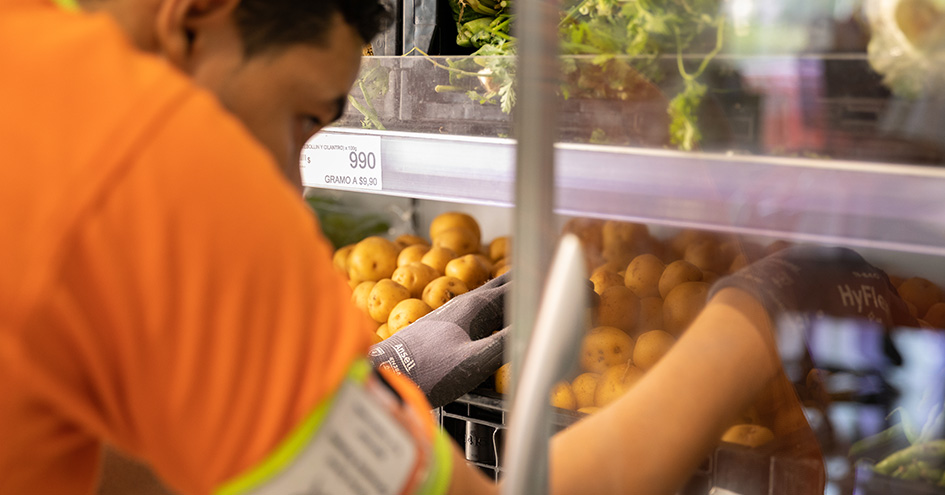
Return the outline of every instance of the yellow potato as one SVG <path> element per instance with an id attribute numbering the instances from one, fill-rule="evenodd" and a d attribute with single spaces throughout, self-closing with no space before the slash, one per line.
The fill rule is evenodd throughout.
<path id="1" fill-rule="evenodd" d="M 477 253 L 481 250 L 479 240 L 472 231 L 462 227 L 454 227 L 440 232 L 433 239 L 433 246 L 444 247 L 454 252 L 459 256 Z"/>
<path id="2" fill-rule="evenodd" d="M 636 332 L 638 334 L 650 330 L 663 329 L 663 300 L 659 297 L 647 297 L 640 300 L 640 314 L 639 321 Z"/>
<path id="3" fill-rule="evenodd" d="M 510 237 L 506 236 L 496 237 L 489 245 L 488 252 L 490 259 L 494 262 L 507 257 L 511 255 Z"/>
<path id="4" fill-rule="evenodd" d="M 476 255 L 468 254 L 452 260 L 447 264 L 445 271 L 445 276 L 452 277 L 462 280 L 469 290 L 477 288 L 486 282 L 489 278 L 490 274 L 489 270 Z"/>
<path id="5" fill-rule="evenodd" d="M 929 280 L 919 277 L 913 277 L 906 280 L 898 287 L 898 291 L 901 298 L 915 305 L 919 315 L 925 315 L 932 306 L 937 303 L 942 301 L 942 290 Z"/>
<path id="6" fill-rule="evenodd" d="M 608 368 L 618 364 L 625 363 L 631 359 L 633 351 L 633 341 L 631 337 L 616 327 L 599 326 L 590 330 L 583 338 L 580 360 L 582 370 L 597 373 L 602 373 Z"/>
<path id="7" fill-rule="evenodd" d="M 477 248 L 481 241 L 481 231 L 478 222 L 470 215 L 460 212 L 446 212 L 435 217 L 430 226 L 429 231 L 429 235 L 431 239 L 436 239 L 441 232 L 453 228 L 462 228 L 467 230 L 474 235 Z"/>
<path id="8" fill-rule="evenodd" d="M 650 236 L 647 225 L 642 224 L 609 220 L 605 222 L 602 228 L 602 235 L 603 247 L 605 251 L 609 248 L 615 251 L 621 251 L 632 252 L 637 251 L 648 242 Z"/>
<path id="9" fill-rule="evenodd" d="M 945 301 L 932 305 L 926 313 L 923 319 L 933 328 L 945 328 Z"/>
<path id="10" fill-rule="evenodd" d="M 405 247 L 399 254 L 397 260 L 397 266 L 399 267 L 415 262 L 421 262 L 421 258 L 431 249 L 431 246 L 420 244 L 415 244 Z"/>
<path id="11" fill-rule="evenodd" d="M 649 253 L 636 256 L 627 266 L 624 278 L 624 285 L 641 298 L 659 296 L 659 282 L 662 274 L 666 267 L 658 257 Z"/>
<path id="12" fill-rule="evenodd" d="M 632 364 L 628 362 L 607 368 L 602 374 L 597 386 L 595 394 L 595 406 L 602 407 L 614 401 L 633 387 L 644 374 L 644 372 Z"/>
<path id="13" fill-rule="evenodd" d="M 387 338 L 391 336 L 392 334 L 387 323 L 384 323 L 379 326 L 375 334 L 382 340 Z"/>
<path id="14" fill-rule="evenodd" d="M 617 285 L 605 289 L 600 295 L 600 300 L 597 312 L 597 325 L 615 327 L 629 334 L 636 330 L 640 315 L 640 300 L 631 290 L 622 285 Z"/>
<path id="15" fill-rule="evenodd" d="M 384 279 L 377 282 L 370 292 L 368 300 L 368 311 L 371 317 L 376 321 L 382 323 L 387 322 L 393 308 L 401 301 L 410 298 L 410 292 L 404 287 L 390 279 Z"/>
<path id="16" fill-rule="evenodd" d="M 480 254 L 473 254 L 483 265 L 487 269 L 487 273 L 491 274 L 493 270 L 494 266 L 494 262 L 486 255 Z"/>
<path id="17" fill-rule="evenodd" d="M 705 306 L 709 285 L 702 282 L 686 282 L 673 289 L 666 297 L 663 304 L 663 322 L 665 330 L 678 338 Z"/>
<path id="18" fill-rule="evenodd" d="M 422 297 L 423 288 L 439 276 L 435 269 L 429 266 L 419 262 L 413 262 L 397 268 L 392 275 L 391 279 L 404 287 L 408 289 L 411 298 L 418 298 Z"/>
<path id="19" fill-rule="evenodd" d="M 353 303 L 366 314 L 369 314 L 368 305 L 369 297 L 372 290 L 376 283 L 372 281 L 365 281 L 360 283 L 355 287 L 351 297 Z"/>
<path id="20" fill-rule="evenodd" d="M 348 277 L 347 266 L 347 259 L 354 247 L 353 244 L 339 248 L 333 255 L 333 265 L 338 271 Z"/>
<path id="21" fill-rule="evenodd" d="M 593 406 L 589 406 L 587 407 L 583 407 L 578 409 L 578 412 L 586 414 L 593 414 L 600 410 L 600 407 Z"/>
<path id="22" fill-rule="evenodd" d="M 429 283 L 424 289 L 421 298 L 426 303 L 433 309 L 437 309 L 454 297 L 468 292 L 468 289 L 463 281 L 453 277 L 445 276 L 441 276 Z"/>
<path id="23" fill-rule="evenodd" d="M 357 243 L 350 253 L 347 259 L 347 266 L 349 279 L 360 282 L 369 280 L 376 281 L 390 277 L 396 267 L 399 250 L 393 242 L 378 236 L 371 236 Z"/>
<path id="24" fill-rule="evenodd" d="M 712 271 L 717 272 L 721 270 L 723 265 L 721 252 L 718 243 L 714 240 L 705 239 L 692 244 L 685 248 L 683 260 L 687 261 L 703 271 Z"/>
<path id="25" fill-rule="evenodd" d="M 457 257 L 456 253 L 446 247 L 435 246 L 421 257 L 421 262 L 435 269 L 440 274 L 445 273 L 445 269 L 448 262 Z"/>
<path id="26" fill-rule="evenodd" d="M 697 282 L 702 280 L 703 274 L 699 268 L 689 262 L 682 260 L 677 260 L 667 265 L 660 278 L 658 286 L 660 296 L 665 299 L 672 289 L 678 285 L 685 282 Z"/>
<path id="27" fill-rule="evenodd" d="M 504 394 L 509 391 L 509 385 L 511 378 L 511 363 L 506 363 L 501 366 L 494 375 L 495 387 L 497 393 Z"/>
<path id="28" fill-rule="evenodd" d="M 617 272 L 610 269 L 607 265 L 603 265 L 594 270 L 589 280 L 594 284 L 594 290 L 597 294 L 601 294 L 606 289 L 610 287 L 623 285 L 623 279 Z"/>
<path id="29" fill-rule="evenodd" d="M 395 239 L 394 242 L 401 250 L 409 246 L 414 245 L 430 245 L 426 240 L 419 236 L 410 234 L 402 234 Z"/>
<path id="30" fill-rule="evenodd" d="M 391 333 L 394 334 L 432 311 L 432 308 L 420 299 L 410 298 L 399 302 L 391 311 L 387 323 Z"/>
<path id="31" fill-rule="evenodd" d="M 557 407 L 562 409 L 573 410 L 577 410 L 577 401 L 569 383 L 565 381 L 561 381 L 554 385 L 551 392 L 550 402 L 553 407 Z"/>
<path id="32" fill-rule="evenodd" d="M 503 258 L 494 264 L 493 268 L 491 273 L 493 278 L 497 278 L 511 269 L 511 266 L 509 262 L 508 258 Z"/>
<path id="33" fill-rule="evenodd" d="M 642 370 L 647 371 L 653 367 L 670 349 L 676 340 L 671 334 L 661 330 L 651 330 L 640 335 L 634 343 L 633 360 L 634 364 Z"/>
<path id="34" fill-rule="evenodd" d="M 763 426 L 755 424 L 739 424 L 731 427 L 723 434 L 722 441 L 741 445 L 752 448 L 761 446 L 774 440 L 774 435 L 771 430 Z"/>
<path id="35" fill-rule="evenodd" d="M 571 388 L 575 396 L 578 409 L 595 405 L 595 396 L 597 385 L 601 375 L 597 373 L 586 372 L 576 377 L 571 383 Z"/>

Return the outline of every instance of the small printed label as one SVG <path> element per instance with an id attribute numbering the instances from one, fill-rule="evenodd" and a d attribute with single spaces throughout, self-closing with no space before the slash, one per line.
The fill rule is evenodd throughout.
<path id="1" fill-rule="evenodd" d="M 317 134 L 303 146 L 300 163 L 303 185 L 310 187 L 322 187 L 340 189 L 382 190 L 381 138 L 376 136 L 324 133 Z"/>
<path id="2" fill-rule="evenodd" d="M 284 471 L 251 493 L 255 495 L 394 495 L 403 490 L 418 459 L 413 437 L 399 421 L 391 416 L 371 392 L 353 383 L 347 382 L 340 389 L 325 421 L 312 441 Z"/>

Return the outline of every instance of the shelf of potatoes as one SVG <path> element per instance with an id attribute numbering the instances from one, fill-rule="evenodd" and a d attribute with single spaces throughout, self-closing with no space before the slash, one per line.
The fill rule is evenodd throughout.
<path id="1" fill-rule="evenodd" d="M 333 255 L 333 265 L 347 277 L 352 291 L 352 301 L 378 324 L 375 335 L 378 341 L 388 338 L 456 296 L 477 288 L 509 270 L 509 237 L 497 237 L 486 244 L 482 243 L 480 226 L 473 216 L 460 212 L 445 212 L 434 218 L 429 229 L 429 238 L 404 234 L 392 241 L 378 236 L 368 237 L 357 243 L 339 248 Z"/>
<path id="2" fill-rule="evenodd" d="M 717 279 L 791 244 L 780 240 L 765 245 L 729 235 L 686 229 L 658 239 L 645 224 L 575 217 L 566 223 L 562 231 L 578 235 L 584 247 L 586 262 L 597 300 L 592 313 L 592 325 L 584 336 L 579 359 L 580 373 L 554 386 L 550 400 L 553 406 L 590 415 L 624 394 L 664 356 L 705 305 L 709 287 Z M 405 234 L 392 241 L 375 235 L 335 251 L 333 265 L 348 277 L 354 303 L 377 323 L 376 338 L 382 341 L 456 296 L 476 288 L 509 269 L 510 237 L 502 236 L 483 243 L 478 221 L 464 212 L 446 212 L 431 221 L 428 238 Z M 725 433 L 721 440 L 757 448 L 806 424 L 802 412 L 794 400 L 794 386 L 782 377 L 772 382 L 764 396 Z M 889 276 L 923 328 L 945 328 L 945 296 L 941 287 L 924 278 Z M 493 378 L 496 391 L 502 395 L 508 388 L 509 364 L 503 365 Z M 819 389 L 817 370 L 810 370 L 808 388 Z"/>
<path id="3" fill-rule="evenodd" d="M 583 338 L 579 359 L 580 373 L 556 384 L 551 393 L 550 403 L 558 408 L 592 414 L 630 390 L 669 350 L 705 305 L 709 288 L 714 281 L 791 244 L 780 240 L 766 245 L 727 235 L 695 230 L 683 230 L 660 240 L 644 224 L 581 218 L 569 220 L 563 230 L 577 235 L 582 241 L 590 277 L 598 302 L 592 312 L 592 325 Z M 795 395 L 795 387 L 783 376 L 772 381 L 763 395 L 722 437 L 721 441 L 755 447 L 767 444 L 779 436 L 795 435 L 807 424 Z M 906 279 L 892 276 L 892 280 L 923 327 L 945 328 L 945 299 L 942 288 L 919 276 Z M 810 370 L 805 388 L 823 396 L 822 378 L 819 370 Z M 496 392 L 506 393 L 509 377 L 509 364 L 505 364 L 494 377 Z"/>

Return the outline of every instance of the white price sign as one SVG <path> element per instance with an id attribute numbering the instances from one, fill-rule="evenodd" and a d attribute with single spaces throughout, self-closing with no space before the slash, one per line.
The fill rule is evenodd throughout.
<path id="1" fill-rule="evenodd" d="M 381 137 L 344 134 L 318 133 L 304 145 L 300 160 L 302 178 L 304 186 L 353 189 L 382 190 Z"/>

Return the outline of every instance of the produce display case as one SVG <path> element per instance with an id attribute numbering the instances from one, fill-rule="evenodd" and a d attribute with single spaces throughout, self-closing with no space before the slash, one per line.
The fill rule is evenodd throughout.
<path id="1" fill-rule="evenodd" d="M 705 52 L 665 53 L 648 60 L 662 77 L 645 76 L 634 56 L 565 55 L 559 61 L 562 71 L 555 153 L 555 232 L 562 232 L 573 218 L 645 226 L 654 238 L 667 246 L 682 233 L 699 231 L 773 250 L 784 242 L 850 246 L 898 282 L 917 276 L 945 289 L 945 95 L 925 87 L 908 95 L 876 58 L 878 33 L 883 22 L 866 20 L 868 10 L 889 9 L 886 2 L 830 2 L 825 5 L 773 5 L 728 1 L 728 43 L 707 64 L 699 79 L 708 89 L 694 115 L 701 135 L 687 150 L 672 138 L 668 106 L 685 82 L 678 65 L 691 69 L 707 59 Z M 819 375 L 811 382 L 811 362 L 793 361 L 781 350 L 804 417 L 804 428 L 754 448 L 723 441 L 694 474 L 682 494 L 802 494 L 945 493 L 945 486 L 875 469 L 889 455 L 910 445 L 924 425 L 931 439 L 945 434 L 945 427 L 934 422 L 945 398 L 945 324 L 929 322 L 928 328 L 899 328 L 888 332 L 844 322 L 808 329 L 802 344 Z M 426 201 L 450 202 L 460 211 L 475 206 L 505 210 L 515 206 L 515 125 L 500 89 L 514 77 L 515 57 L 368 57 L 341 123 L 323 132 L 326 140 L 341 137 L 377 139 L 384 186 L 370 191 L 306 179 L 310 185 L 414 199 L 421 212 Z M 508 406 L 490 382 L 437 412 L 441 426 L 464 448 L 468 460 L 496 479 L 501 478 Z M 551 416 L 554 430 L 565 429 L 585 414 L 556 408 Z M 945 69 L 942 59 L 932 55 L 925 66 L 930 81 Z M 932 460 L 925 466 L 940 474 L 945 460 Z M 809 451 L 811 437 L 816 439 L 816 455 Z M 792 8 L 804 14 L 785 16 Z"/>

